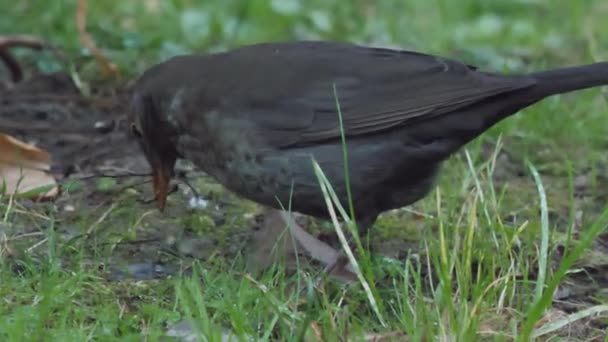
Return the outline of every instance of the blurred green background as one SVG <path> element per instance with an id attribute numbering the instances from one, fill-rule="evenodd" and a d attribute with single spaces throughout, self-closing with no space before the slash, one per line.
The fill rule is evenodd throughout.
<path id="1" fill-rule="evenodd" d="M 124 71 L 131 74 L 140 72 L 152 63 L 163 60 L 173 55 L 191 52 L 210 52 L 253 42 L 299 39 L 328 39 L 412 49 L 464 59 L 468 62 L 492 69 L 516 70 L 546 64 L 568 64 L 601 58 L 606 52 L 608 37 L 600 33 L 608 31 L 608 2 L 601 0 L 402 0 L 373 1 L 369 0 L 335 1 L 327 0 L 245 0 L 143 0 L 123 1 L 109 0 L 104 1 L 88 1 L 87 27 L 97 44 Z M 3 16 L 0 22 L 0 33 L 35 33 L 85 60 L 88 54 L 81 49 L 75 25 L 75 1 L 20 1 L 0 0 Z M 35 60 L 44 71 L 61 67 L 51 59 Z"/>

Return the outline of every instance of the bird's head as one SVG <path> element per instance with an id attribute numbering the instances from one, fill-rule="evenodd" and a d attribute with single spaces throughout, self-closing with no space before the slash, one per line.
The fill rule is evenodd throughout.
<path id="1" fill-rule="evenodd" d="M 152 169 L 153 183 L 156 200 L 159 208 L 162 212 L 164 208 L 169 189 L 169 183 L 174 174 L 174 166 L 179 155 L 175 147 L 175 141 L 177 136 L 175 127 L 169 121 L 160 103 L 155 101 L 154 97 L 144 95 L 136 91 L 131 100 L 130 108 L 128 114 L 128 122 L 130 134 L 136 139 L 146 158 Z"/>

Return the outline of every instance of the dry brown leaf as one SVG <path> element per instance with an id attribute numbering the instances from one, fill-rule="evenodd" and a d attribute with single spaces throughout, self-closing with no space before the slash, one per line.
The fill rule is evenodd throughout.
<path id="1" fill-rule="evenodd" d="M 310 332 L 311 330 L 314 335 L 312 336 L 308 336 L 310 342 L 315 341 L 323 341 L 323 333 L 321 328 L 316 321 L 312 321 L 309 326 L 310 328 Z"/>
<path id="2" fill-rule="evenodd" d="M 37 199 L 49 199 L 57 196 L 59 191 L 57 184 L 53 176 L 49 174 L 50 166 L 50 155 L 46 152 L 34 146 L 25 143 L 5 134 L 0 133 L 0 188 L 4 189 L 5 193 L 10 194 L 26 196 L 29 194 Z M 31 191 L 43 187 L 51 187 L 46 193 L 33 192 Z"/>
<path id="3" fill-rule="evenodd" d="M 296 254 L 300 251 L 315 260 L 320 262 L 325 266 L 331 264 L 341 254 L 337 250 L 305 231 L 294 219 L 295 214 L 272 209 L 266 212 L 259 231 L 255 233 L 252 242 L 250 252 L 247 259 L 251 271 L 263 269 L 280 260 L 291 262 L 295 262 Z M 348 283 L 356 282 L 357 278 L 352 266 L 349 264 L 341 268 L 338 267 L 329 274 L 338 280 Z M 288 225 L 291 229 L 286 229 Z"/>
<path id="4" fill-rule="evenodd" d="M 280 212 L 286 225 L 291 225 L 290 233 L 307 254 L 312 258 L 322 263 L 326 266 L 334 263 L 336 259 L 340 256 L 340 252 L 336 250 L 324 242 L 316 238 L 304 230 L 301 226 L 296 223 L 292 214 L 285 212 Z M 330 274 L 335 278 L 346 283 L 352 283 L 357 281 L 357 277 L 355 273 L 352 265 L 349 263 L 342 267 L 337 267 L 332 270 Z"/>

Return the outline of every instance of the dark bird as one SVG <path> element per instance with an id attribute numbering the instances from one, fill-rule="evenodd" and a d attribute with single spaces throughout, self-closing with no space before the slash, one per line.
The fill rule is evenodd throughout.
<path id="1" fill-rule="evenodd" d="M 337 107 L 339 102 L 347 148 L 352 197 L 360 233 L 364 235 L 382 211 L 406 206 L 420 199 L 430 191 L 442 162 L 464 145 L 503 119 L 549 96 L 608 84 L 608 62 L 518 75 L 505 75 L 481 71 L 475 67 L 450 59 L 409 51 L 361 46 L 346 43 L 301 41 L 250 45 L 227 52 L 205 55 L 178 56 L 147 70 L 135 83 L 130 113 L 131 128 L 153 170 L 153 181 L 159 206 L 164 207 L 168 187 L 177 157 L 188 159 L 232 191 L 261 204 L 279 209 L 290 207 L 294 211 L 320 218 L 328 218 L 328 212 L 312 163 L 313 157 L 322 168 L 343 204 L 347 203 L 347 185 L 345 181 L 340 122 Z"/>

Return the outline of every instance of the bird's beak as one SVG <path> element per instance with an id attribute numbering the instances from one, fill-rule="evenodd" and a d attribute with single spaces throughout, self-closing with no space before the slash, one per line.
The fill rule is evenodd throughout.
<path id="1" fill-rule="evenodd" d="M 164 209 L 168 192 L 169 184 L 171 176 L 170 174 L 170 170 L 161 163 L 153 166 L 153 184 L 155 195 L 156 200 L 160 211 L 162 212 Z"/>

